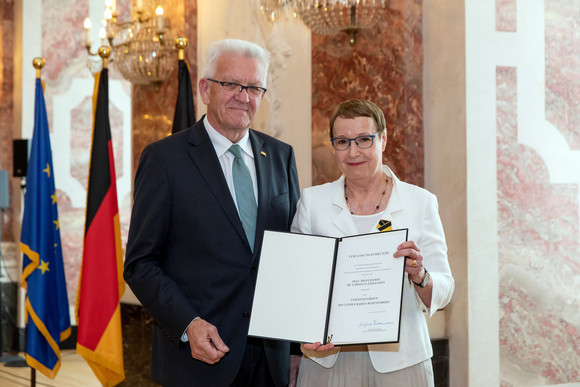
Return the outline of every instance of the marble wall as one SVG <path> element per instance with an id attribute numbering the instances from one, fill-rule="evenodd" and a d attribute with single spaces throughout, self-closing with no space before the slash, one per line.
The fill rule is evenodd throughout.
<path id="1" fill-rule="evenodd" d="M 386 116 L 388 141 L 384 156 L 384 160 L 401 180 L 422 186 L 424 182 L 423 111 L 422 83 L 423 61 L 422 28 L 422 1 L 393 0 L 380 17 L 378 23 L 373 29 L 357 31 L 355 45 L 350 47 L 346 33 L 333 36 L 312 35 L 312 181 L 314 185 L 334 180 L 341 174 L 334 162 L 333 150 L 329 140 L 329 117 L 338 103 L 348 99 L 368 99 L 380 106 Z"/>
<path id="2" fill-rule="evenodd" d="M 14 118 L 14 106 L 13 102 L 14 90 L 14 63 L 12 59 L 14 51 L 14 30 L 15 26 L 14 13 L 14 4 L 12 1 L 2 0 L 0 3 L 0 150 L 0 169 L 9 170 L 9 176 L 12 176 L 13 163 L 12 162 L 12 149 Z M 0 229 L 2 232 L 2 241 L 14 241 L 13 226 L 13 205 L 9 208 L 1 210 Z M 13 180 L 9 179 L 10 188 L 9 191 L 12 197 L 12 190 Z"/>
<path id="3" fill-rule="evenodd" d="M 473 385 L 495 382 L 504 387 L 557 385 L 580 382 L 580 297 L 578 292 L 580 265 L 580 160 L 577 109 L 579 95 L 577 70 L 580 53 L 575 35 L 580 6 L 574 2 L 553 0 L 526 2 L 513 0 L 477 4 L 467 3 L 467 102 L 468 196 L 475 204 L 469 208 L 475 219 L 468 224 L 470 237 L 476 244 L 469 252 L 469 263 L 486 282 L 470 287 L 478 292 L 488 291 L 486 297 L 470 298 L 470 305 L 476 312 L 470 317 L 469 326 L 486 325 L 470 343 L 470 347 L 477 347 L 476 342 L 492 343 L 493 350 L 484 360 L 495 365 L 489 379 L 472 377 Z"/>
<path id="4" fill-rule="evenodd" d="M 531 42 L 545 59 L 537 70 L 525 63 L 496 67 L 497 133 L 497 171 L 499 290 L 500 318 L 499 322 L 502 386 L 557 384 L 580 381 L 580 294 L 575 290 L 580 272 L 580 174 L 580 144 L 578 102 L 580 98 L 580 83 L 577 73 L 580 51 L 575 33 L 577 20 L 580 16 L 580 5 L 570 2 L 547 0 L 542 10 L 534 7 L 517 14 L 513 24 L 521 26 L 521 19 L 533 12 L 543 13 L 543 39 L 539 41 L 528 35 Z M 528 82 L 536 80 L 534 69 L 541 73 L 542 84 L 536 85 Z M 520 27 L 512 31 L 526 34 L 530 31 Z M 519 93 L 533 94 L 532 99 Z"/>

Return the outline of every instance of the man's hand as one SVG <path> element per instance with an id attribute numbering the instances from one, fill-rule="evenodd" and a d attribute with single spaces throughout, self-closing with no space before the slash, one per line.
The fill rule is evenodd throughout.
<path id="1" fill-rule="evenodd" d="M 196 359 L 200 360 L 209 364 L 216 364 L 229 350 L 229 349 L 222 340 L 218 333 L 217 328 L 213 325 L 202 319 L 198 318 L 189 325 L 186 332 L 191 350 L 192 357 Z"/>
<path id="2" fill-rule="evenodd" d="M 288 387 L 296 387 L 297 385 L 297 378 L 299 371 L 300 364 L 302 356 L 296 355 L 291 355 L 290 358 L 290 369 L 289 382 Z"/>

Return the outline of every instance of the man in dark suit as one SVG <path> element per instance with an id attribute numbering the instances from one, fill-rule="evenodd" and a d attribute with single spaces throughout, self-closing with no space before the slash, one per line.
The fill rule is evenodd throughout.
<path id="1" fill-rule="evenodd" d="M 297 171 L 292 147 L 249 127 L 265 93 L 269 54 L 261 47 L 245 41 L 227 39 L 213 44 L 208 50 L 205 72 L 199 83 L 200 93 L 208 113 L 192 127 L 149 145 L 142 153 L 135 179 L 133 208 L 123 276 L 139 300 L 155 319 L 152 360 L 152 378 L 165 386 L 286 386 L 289 381 L 289 343 L 247 337 L 260 250 L 265 229 L 289 231 L 299 194 Z M 296 377 L 297 367 L 291 375 Z"/>

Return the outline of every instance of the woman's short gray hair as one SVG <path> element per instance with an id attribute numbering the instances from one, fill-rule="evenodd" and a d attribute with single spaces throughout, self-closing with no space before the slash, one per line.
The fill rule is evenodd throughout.
<path id="1" fill-rule="evenodd" d="M 218 59 L 225 54 L 239 54 L 249 58 L 255 59 L 261 62 L 264 66 L 264 77 L 262 87 L 266 87 L 267 76 L 269 66 L 270 54 L 267 50 L 256 44 L 248 41 L 236 39 L 223 39 L 212 43 L 206 51 L 206 64 L 203 76 L 205 78 L 211 78 L 215 77 Z"/>

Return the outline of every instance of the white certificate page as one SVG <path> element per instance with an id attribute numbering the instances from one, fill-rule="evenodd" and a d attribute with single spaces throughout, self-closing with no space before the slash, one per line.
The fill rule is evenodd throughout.
<path id="1" fill-rule="evenodd" d="M 339 243 L 331 303 L 328 333 L 328 340 L 337 345 L 372 343 L 398 342 L 405 261 L 404 257 L 396 258 L 392 257 L 398 245 L 407 240 L 407 229 L 380 233 L 368 234 L 345 238 Z"/>
<path id="2" fill-rule="evenodd" d="M 326 325 L 336 239 L 332 238 L 283 232 L 265 231 L 249 329 L 249 335 L 254 336 L 308 343 L 323 341 Z"/>

